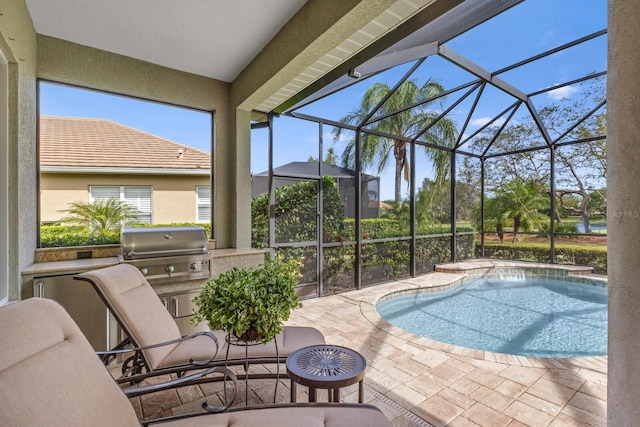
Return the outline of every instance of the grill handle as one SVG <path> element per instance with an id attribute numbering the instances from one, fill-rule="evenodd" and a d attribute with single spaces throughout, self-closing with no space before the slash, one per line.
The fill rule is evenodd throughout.
<path id="1" fill-rule="evenodd" d="M 178 317 L 179 315 L 179 300 L 177 296 L 175 296 L 171 298 L 174 304 L 173 303 L 173 308 L 174 310 L 173 315 L 174 317 Z"/>
<path id="2" fill-rule="evenodd" d="M 151 256 L 156 255 L 165 256 L 169 254 L 188 253 L 193 253 L 195 248 L 189 248 L 187 249 L 177 249 L 156 251 L 152 251 L 140 252 L 130 251 L 125 254 L 128 259 L 138 256 L 142 256 L 143 257 L 151 255 Z M 199 249 L 203 253 L 208 253 L 208 247 L 203 247 Z"/>

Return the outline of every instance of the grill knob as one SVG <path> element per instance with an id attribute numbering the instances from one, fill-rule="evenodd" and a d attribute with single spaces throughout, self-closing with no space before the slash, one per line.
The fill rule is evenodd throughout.
<path id="1" fill-rule="evenodd" d="M 165 269 L 165 270 L 168 274 L 172 274 L 173 273 L 175 269 L 173 265 L 167 265 Z"/>
<path id="2" fill-rule="evenodd" d="M 190 270 L 195 271 L 199 270 L 200 268 L 199 264 L 196 262 L 194 262 L 189 265 Z"/>
<path id="3" fill-rule="evenodd" d="M 144 267 L 142 267 L 141 269 L 140 267 L 140 271 L 144 276 L 148 275 L 148 268 Z"/>

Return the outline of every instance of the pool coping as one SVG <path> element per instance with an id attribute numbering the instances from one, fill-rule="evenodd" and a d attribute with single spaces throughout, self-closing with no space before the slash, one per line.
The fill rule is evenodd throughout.
<path id="1" fill-rule="evenodd" d="M 600 371 L 599 367 L 607 364 L 607 356 L 596 356 L 569 358 L 546 358 L 505 354 L 470 348 L 442 342 L 408 332 L 387 322 L 376 310 L 377 303 L 390 295 L 416 291 L 422 289 L 426 292 L 446 289 L 459 285 L 466 280 L 485 276 L 494 269 L 525 269 L 530 275 L 533 270 L 543 271 L 541 277 L 583 279 L 601 286 L 606 286 L 606 276 L 594 275 L 591 267 L 537 263 L 517 261 L 478 259 L 470 261 L 438 265 L 435 272 L 414 278 L 402 279 L 391 283 L 370 288 L 367 293 L 360 301 L 360 311 L 367 321 L 391 335 L 401 335 L 407 337 L 408 341 L 415 342 L 448 353 L 464 355 L 478 360 L 491 361 L 512 365 L 533 367 L 582 368 Z"/>

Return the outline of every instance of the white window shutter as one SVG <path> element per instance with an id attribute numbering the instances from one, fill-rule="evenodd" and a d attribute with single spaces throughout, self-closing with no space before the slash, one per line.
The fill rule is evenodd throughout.
<path id="1" fill-rule="evenodd" d="M 90 203 L 98 200 L 102 200 L 115 199 L 120 200 L 120 186 L 90 186 Z"/>
<path id="2" fill-rule="evenodd" d="M 138 210 L 138 221 L 142 223 L 151 223 L 152 217 L 152 206 L 151 193 L 152 195 L 151 187 L 143 186 L 125 186 L 123 189 L 123 201 L 127 204 Z"/>
<path id="3" fill-rule="evenodd" d="M 211 217 L 211 186 L 196 186 L 197 202 L 197 222 L 209 222 Z"/>

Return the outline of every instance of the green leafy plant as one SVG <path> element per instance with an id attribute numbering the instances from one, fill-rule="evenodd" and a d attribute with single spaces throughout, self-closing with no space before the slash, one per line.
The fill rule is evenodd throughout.
<path id="1" fill-rule="evenodd" d="M 137 222 L 138 213 L 137 209 L 117 199 L 110 198 L 102 200 L 96 200 L 90 203 L 80 202 L 71 203 L 69 209 L 63 210 L 67 215 L 59 221 L 63 223 L 82 226 L 88 233 L 98 235 L 106 235 L 110 233 L 118 233 L 123 224 L 127 226 Z"/>
<path id="2" fill-rule="evenodd" d="M 302 181 L 275 189 L 275 237 L 277 242 L 290 242 L 316 240 L 317 232 L 317 215 L 318 193 L 317 183 L 312 181 Z M 331 240 L 333 235 L 342 232 L 344 217 L 344 207 L 334 178 L 330 176 L 323 176 L 323 220 L 322 229 L 325 240 Z M 270 216 L 268 195 L 265 194 L 252 199 L 251 207 L 252 221 L 252 247 L 257 248 L 269 247 L 269 226 Z"/>
<path id="3" fill-rule="evenodd" d="M 107 231 L 101 234 L 94 234 L 84 227 L 77 225 L 57 225 L 43 224 L 40 228 L 40 245 L 42 248 L 59 247 L 67 247 L 97 245 L 116 245 L 120 243 L 120 233 L 115 231 Z M 207 223 L 159 223 L 154 224 L 130 224 L 135 228 L 160 227 L 199 226 L 204 228 L 209 237 L 211 234 L 211 225 Z"/>
<path id="4" fill-rule="evenodd" d="M 268 260 L 255 267 L 239 269 L 235 267 L 204 285 L 199 294 L 193 300 L 197 307 L 191 321 L 193 325 L 206 320 L 211 329 L 224 330 L 241 341 L 252 342 L 259 341 L 265 343 L 270 341 L 280 332 L 283 322 L 289 318 L 291 310 L 301 306 L 294 289 L 298 283 L 301 265 L 300 259 L 291 258 L 286 260 L 280 259 Z"/>

